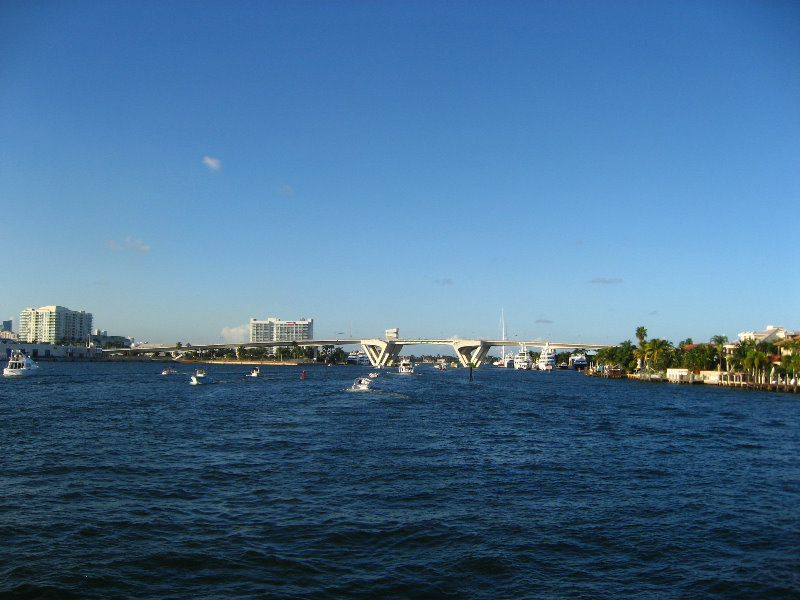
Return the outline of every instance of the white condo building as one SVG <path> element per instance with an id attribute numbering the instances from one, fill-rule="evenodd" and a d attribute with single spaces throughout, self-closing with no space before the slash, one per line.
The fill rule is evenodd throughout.
<path id="1" fill-rule="evenodd" d="M 27 308 L 20 313 L 19 334 L 20 340 L 29 343 L 48 343 L 53 344 L 70 343 L 86 341 L 92 329 L 92 314 L 84 311 L 73 311 L 61 306 L 46 306 L 35 309 Z"/>
<path id="2" fill-rule="evenodd" d="M 304 319 L 292 321 L 283 321 L 276 318 L 269 318 L 266 320 L 258 320 L 251 317 L 250 326 L 250 342 L 287 342 L 308 340 L 313 339 L 313 319 Z"/>

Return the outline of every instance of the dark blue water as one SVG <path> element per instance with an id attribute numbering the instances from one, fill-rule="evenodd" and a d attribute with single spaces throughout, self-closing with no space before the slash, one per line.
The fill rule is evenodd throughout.
<path id="1" fill-rule="evenodd" d="M 258 379 L 246 378 L 247 366 L 207 366 L 217 384 L 190 387 L 187 373 L 162 377 L 160 364 L 42 363 L 40 375 L 28 380 L 0 380 L 0 596 L 26 598 L 486 598 L 800 598 L 800 396 L 586 378 L 574 372 L 517 372 L 485 367 L 469 383 L 467 371 L 420 368 L 415 376 L 382 374 L 371 393 L 343 391 L 368 367 L 308 367 L 305 381 L 296 367 L 267 367 Z"/>

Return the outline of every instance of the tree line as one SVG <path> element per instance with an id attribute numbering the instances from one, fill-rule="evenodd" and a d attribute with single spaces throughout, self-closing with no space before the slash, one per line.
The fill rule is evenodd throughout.
<path id="1" fill-rule="evenodd" d="M 647 329 L 641 325 L 636 331 L 638 345 L 630 340 L 623 341 L 619 345 L 599 350 L 593 359 L 597 364 L 620 368 L 632 372 L 639 371 L 664 372 L 669 368 L 687 368 L 693 370 L 714 370 L 746 373 L 753 376 L 756 381 L 763 380 L 774 368 L 777 375 L 784 377 L 790 375 L 795 378 L 800 370 L 800 339 L 787 340 L 782 346 L 789 352 L 782 354 L 778 345 L 750 340 L 739 341 L 732 350 L 724 347 L 729 343 L 726 335 L 715 335 L 706 343 L 695 344 L 690 337 L 675 346 L 668 340 L 656 338 L 647 340 Z"/>

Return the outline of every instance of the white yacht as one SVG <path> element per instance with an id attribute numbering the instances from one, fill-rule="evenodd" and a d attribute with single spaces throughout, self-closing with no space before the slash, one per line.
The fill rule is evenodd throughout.
<path id="1" fill-rule="evenodd" d="M 438 359 L 434 364 L 434 368 L 437 370 L 442 370 L 442 371 L 447 369 L 447 362 L 443 359 Z"/>
<path id="2" fill-rule="evenodd" d="M 414 364 L 408 359 L 403 359 L 399 366 L 399 374 L 414 374 Z"/>
<path id="3" fill-rule="evenodd" d="M 258 377 L 260 374 L 260 367 L 256 366 L 251 371 L 248 375 L 250 377 Z"/>
<path id="4" fill-rule="evenodd" d="M 346 362 L 349 364 L 353 364 L 361 366 L 371 366 L 370 360 L 366 354 L 363 350 L 354 350 L 349 353 Z"/>
<path id="5" fill-rule="evenodd" d="M 514 365 L 514 354 L 505 352 L 505 348 L 504 344 L 501 348 L 501 355 L 498 361 L 494 362 L 494 366 L 502 368 L 512 368 Z M 506 340 L 504 316 L 504 312 L 501 308 L 501 321 L 502 341 Z"/>
<path id="6" fill-rule="evenodd" d="M 538 361 L 538 369 L 543 370 L 551 371 L 555 367 L 556 357 L 556 353 L 555 349 L 551 348 L 547 342 L 544 348 L 543 348 Z"/>
<path id="7" fill-rule="evenodd" d="M 521 370 L 530 370 L 532 367 L 533 361 L 524 344 L 522 344 L 519 351 L 514 358 L 514 369 Z"/>
<path id="8" fill-rule="evenodd" d="M 33 375 L 38 369 L 38 364 L 33 361 L 29 356 L 18 350 L 12 350 L 7 366 L 3 369 L 3 375 L 9 377 L 21 377 Z"/>

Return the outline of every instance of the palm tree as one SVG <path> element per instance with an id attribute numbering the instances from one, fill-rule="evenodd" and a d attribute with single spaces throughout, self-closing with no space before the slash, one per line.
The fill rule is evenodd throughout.
<path id="1" fill-rule="evenodd" d="M 715 335 L 710 339 L 711 343 L 715 344 L 717 349 L 718 361 L 718 372 L 721 372 L 724 346 L 728 343 L 728 338 L 724 335 Z"/>
<path id="2" fill-rule="evenodd" d="M 643 326 L 637 327 L 635 335 L 639 341 L 639 348 L 638 353 L 636 356 L 638 363 L 637 370 L 642 370 L 643 364 L 647 357 L 646 356 L 645 340 L 647 336 L 647 329 Z"/>
<path id="3" fill-rule="evenodd" d="M 765 353 L 757 350 L 750 350 L 744 359 L 743 364 L 744 368 L 752 371 L 753 378 L 754 382 L 761 382 L 762 370 L 768 366 L 770 361 Z"/>
<path id="4" fill-rule="evenodd" d="M 652 361 L 653 365 L 657 365 L 659 357 L 663 358 L 672 346 L 670 342 L 666 340 L 656 338 L 647 343 L 649 353 L 649 357 Z"/>

